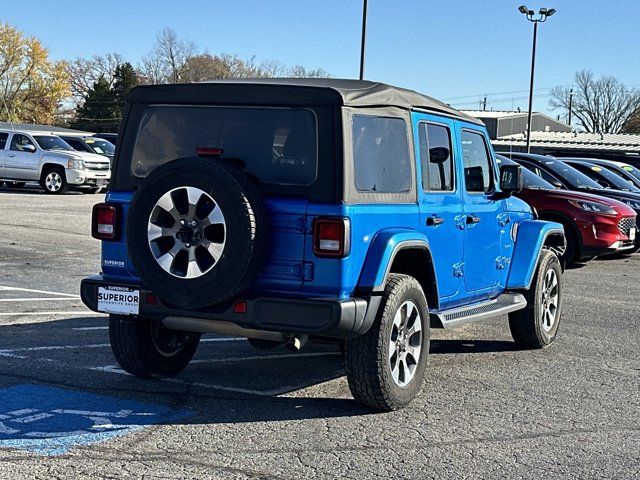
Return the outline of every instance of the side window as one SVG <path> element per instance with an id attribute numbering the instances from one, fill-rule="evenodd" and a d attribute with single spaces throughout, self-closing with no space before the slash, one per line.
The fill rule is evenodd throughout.
<path id="1" fill-rule="evenodd" d="M 452 191 L 454 188 L 454 174 L 450 130 L 446 127 L 441 125 L 426 123 L 419 124 L 419 132 L 420 150 L 422 173 L 422 186 L 425 191 Z"/>
<path id="2" fill-rule="evenodd" d="M 491 162 L 488 149 L 483 135 L 473 132 L 462 130 L 462 145 L 464 161 L 464 166 L 466 190 L 470 192 L 487 192 L 493 189 L 493 176 Z"/>
<path id="3" fill-rule="evenodd" d="M 542 178 L 548 182 L 553 184 L 554 185 L 558 185 L 558 184 L 562 185 L 562 182 L 555 176 L 551 174 L 545 170 L 537 168 L 534 172 L 535 173 Z"/>
<path id="4" fill-rule="evenodd" d="M 0 132 L 0 150 L 4 149 L 5 148 L 8 137 L 8 133 L 4 133 Z"/>
<path id="5" fill-rule="evenodd" d="M 361 192 L 393 193 L 408 192 L 411 188 L 411 160 L 408 143 L 406 125 L 405 120 L 398 118 L 380 117 L 360 115 L 353 115 L 352 119 L 353 153 L 355 185 L 356 189 Z"/>
<path id="6" fill-rule="evenodd" d="M 19 134 L 14 134 L 10 144 L 10 150 L 17 151 L 25 151 L 23 147 L 26 145 L 30 145 L 34 146 L 31 140 L 27 136 Z"/>

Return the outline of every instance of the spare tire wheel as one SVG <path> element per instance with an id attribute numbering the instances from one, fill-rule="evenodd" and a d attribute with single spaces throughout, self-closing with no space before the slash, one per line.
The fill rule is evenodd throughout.
<path id="1" fill-rule="evenodd" d="M 172 161 L 159 167 L 149 174 L 134 195 L 129 208 L 127 223 L 127 241 L 131 259 L 144 285 L 170 305 L 188 308 L 204 307 L 225 301 L 246 289 L 261 271 L 267 252 L 268 231 L 266 209 L 256 184 L 238 168 L 223 161 L 199 158 L 186 158 Z"/>

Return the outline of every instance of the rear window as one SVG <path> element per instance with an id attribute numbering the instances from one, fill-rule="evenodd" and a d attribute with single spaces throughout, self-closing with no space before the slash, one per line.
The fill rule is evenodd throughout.
<path id="1" fill-rule="evenodd" d="M 142 117 L 133 153 L 132 172 L 135 177 L 144 177 L 160 165 L 176 159 L 195 156 L 198 147 L 223 148 L 222 158 L 240 160 L 246 167 L 246 171 L 258 178 L 263 183 L 283 185 L 309 185 L 315 181 L 317 172 L 317 127 L 314 113 L 306 109 L 214 107 L 149 106 Z"/>
<path id="2" fill-rule="evenodd" d="M 352 115 L 353 155 L 355 179 L 355 187 L 359 192 L 395 193 L 406 192 L 411 189 L 411 165 L 405 120 L 398 118 Z"/>

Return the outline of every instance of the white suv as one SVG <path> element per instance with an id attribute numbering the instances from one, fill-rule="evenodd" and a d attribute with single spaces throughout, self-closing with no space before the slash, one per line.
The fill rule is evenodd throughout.
<path id="1" fill-rule="evenodd" d="M 76 151 L 57 135 L 47 132 L 0 130 L 0 181 L 6 181 L 9 185 L 18 186 L 23 186 L 25 181 L 37 181 L 47 193 L 56 194 L 64 193 L 71 187 L 80 187 L 91 193 L 95 193 L 107 185 L 111 175 L 109 159 L 101 155 Z"/>

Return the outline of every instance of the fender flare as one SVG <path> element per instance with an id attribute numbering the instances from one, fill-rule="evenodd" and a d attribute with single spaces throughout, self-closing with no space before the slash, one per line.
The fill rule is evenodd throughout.
<path id="1" fill-rule="evenodd" d="M 561 223 L 538 220 L 522 220 L 518 225 L 515 247 L 508 278 L 506 288 L 512 290 L 518 290 L 523 289 L 528 290 L 531 286 L 543 247 L 552 241 L 553 237 L 561 237 L 565 243 L 564 228 Z"/>
<path id="2" fill-rule="evenodd" d="M 381 231 L 376 234 L 371 243 L 367 252 L 359 278 L 357 286 L 357 290 L 362 292 L 377 293 L 384 291 L 387 278 L 397 254 L 401 251 L 409 249 L 416 249 L 423 250 L 429 258 L 430 275 L 433 280 L 437 299 L 437 285 L 429 241 L 425 235 L 414 230 L 395 228 Z"/>

